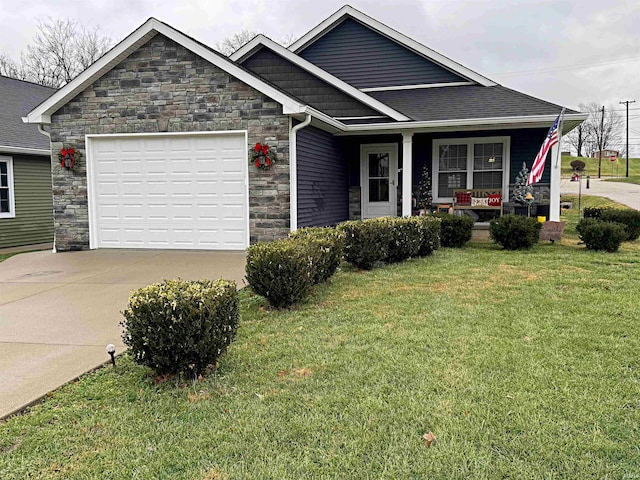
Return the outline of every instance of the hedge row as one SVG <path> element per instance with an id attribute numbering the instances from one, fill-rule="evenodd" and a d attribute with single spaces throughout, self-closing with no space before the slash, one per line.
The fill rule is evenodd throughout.
<path id="1" fill-rule="evenodd" d="M 440 231 L 442 220 L 431 216 L 405 218 L 389 217 L 344 222 L 338 225 L 337 229 L 343 233 L 345 238 L 344 259 L 356 267 L 366 270 L 371 270 L 379 262 L 395 263 L 400 262 L 412 257 L 431 255 L 435 249 L 440 248 Z"/>

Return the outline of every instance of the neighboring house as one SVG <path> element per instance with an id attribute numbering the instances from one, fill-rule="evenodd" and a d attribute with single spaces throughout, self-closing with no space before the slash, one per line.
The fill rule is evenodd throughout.
<path id="1" fill-rule="evenodd" d="M 55 92 L 55 90 L 28 82 L 0 76 L 0 248 L 53 243 L 53 216 L 50 147 L 49 139 L 38 131 L 37 125 L 29 125 L 22 122 L 21 117 L 25 116 L 29 111 Z"/>
<path id="2" fill-rule="evenodd" d="M 608 149 L 603 149 L 601 152 L 601 158 L 609 159 L 611 156 L 618 158 L 620 152 L 616 150 Z M 600 151 L 597 151 L 593 153 L 592 158 L 599 158 L 600 156 Z"/>
<path id="3" fill-rule="evenodd" d="M 152 17 L 74 80 L 28 114 L 27 122 L 42 124 L 51 136 L 57 250 L 120 248 L 243 249 L 253 242 L 278 238 L 297 228 L 316 225 L 332 225 L 352 218 L 414 214 L 412 199 L 425 164 L 432 173 L 434 202 L 451 202 L 454 188 L 501 188 L 505 197 L 524 161 L 530 168 L 548 130 L 560 112 L 560 106 L 508 89 L 424 46 L 347 5 L 286 49 L 260 35 L 228 58 Z M 558 218 L 560 169 L 548 163 L 537 195 L 551 204 L 551 220 Z M 277 161 L 268 169 L 257 169 L 250 155 L 256 143 L 267 144 L 278 153 Z M 60 168 L 56 154 L 62 147 L 82 151 L 84 161 L 76 173 Z M 562 130 L 566 132 L 584 120 L 587 116 L 567 109 Z"/>

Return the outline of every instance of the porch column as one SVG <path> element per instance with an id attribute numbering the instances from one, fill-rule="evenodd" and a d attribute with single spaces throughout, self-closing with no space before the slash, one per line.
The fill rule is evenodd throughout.
<path id="1" fill-rule="evenodd" d="M 413 132 L 406 133 L 403 133 L 403 151 L 402 186 L 402 216 L 405 217 L 411 216 L 412 212 L 412 142 Z"/>
<path id="2" fill-rule="evenodd" d="M 550 211 L 548 220 L 553 221 L 560 221 L 560 194 L 561 172 L 561 164 L 559 156 L 560 154 L 560 142 L 552 147 L 550 162 L 551 160 L 550 171 Z"/>

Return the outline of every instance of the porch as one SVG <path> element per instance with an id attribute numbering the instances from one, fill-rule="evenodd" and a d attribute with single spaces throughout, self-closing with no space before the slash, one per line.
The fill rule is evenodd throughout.
<path id="1" fill-rule="evenodd" d="M 478 223 L 486 223 L 500 214 L 514 213 L 516 205 L 509 199 L 516 177 L 524 161 L 530 166 L 547 132 L 547 128 L 522 128 L 510 130 L 388 133 L 377 135 L 335 135 L 312 126 L 298 131 L 296 168 L 295 221 L 292 214 L 293 228 L 313 226 L 332 225 L 348 220 L 386 216 L 407 216 L 419 214 L 421 209 L 420 183 L 426 171 L 431 181 L 432 211 L 439 206 L 456 204 L 455 190 L 474 189 L 496 190 L 502 193 L 501 209 L 485 208 L 462 208 L 458 202 L 457 212 L 470 215 Z M 534 215 L 540 213 L 552 221 L 551 168 L 548 160 L 541 182 L 534 186 L 535 205 L 530 212 Z"/>

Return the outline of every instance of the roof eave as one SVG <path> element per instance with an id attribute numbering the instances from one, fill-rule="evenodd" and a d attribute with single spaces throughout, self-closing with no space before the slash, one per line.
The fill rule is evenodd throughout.
<path id="1" fill-rule="evenodd" d="M 361 124 L 344 125 L 343 134 L 359 134 L 373 131 L 377 133 L 404 130 L 410 130 L 415 131 L 422 130 L 426 131 L 431 130 L 472 129 L 521 128 L 549 127 L 554 122 L 558 115 L 554 114 L 544 115 L 509 117 L 477 118 L 429 121 L 422 121 L 395 123 Z M 571 126 L 568 130 L 562 129 L 565 133 L 587 119 L 588 114 L 579 113 L 577 114 L 565 114 L 564 121 Z"/>
<path id="2" fill-rule="evenodd" d="M 283 112 L 287 114 L 303 112 L 305 106 L 245 71 L 233 62 L 212 52 L 197 42 L 178 31 L 154 18 L 150 18 L 143 24 L 73 80 L 31 111 L 23 120 L 27 123 L 50 123 L 52 114 L 77 95 L 134 51 L 145 43 L 158 33 L 167 37 L 261 92 L 283 105 Z"/>

